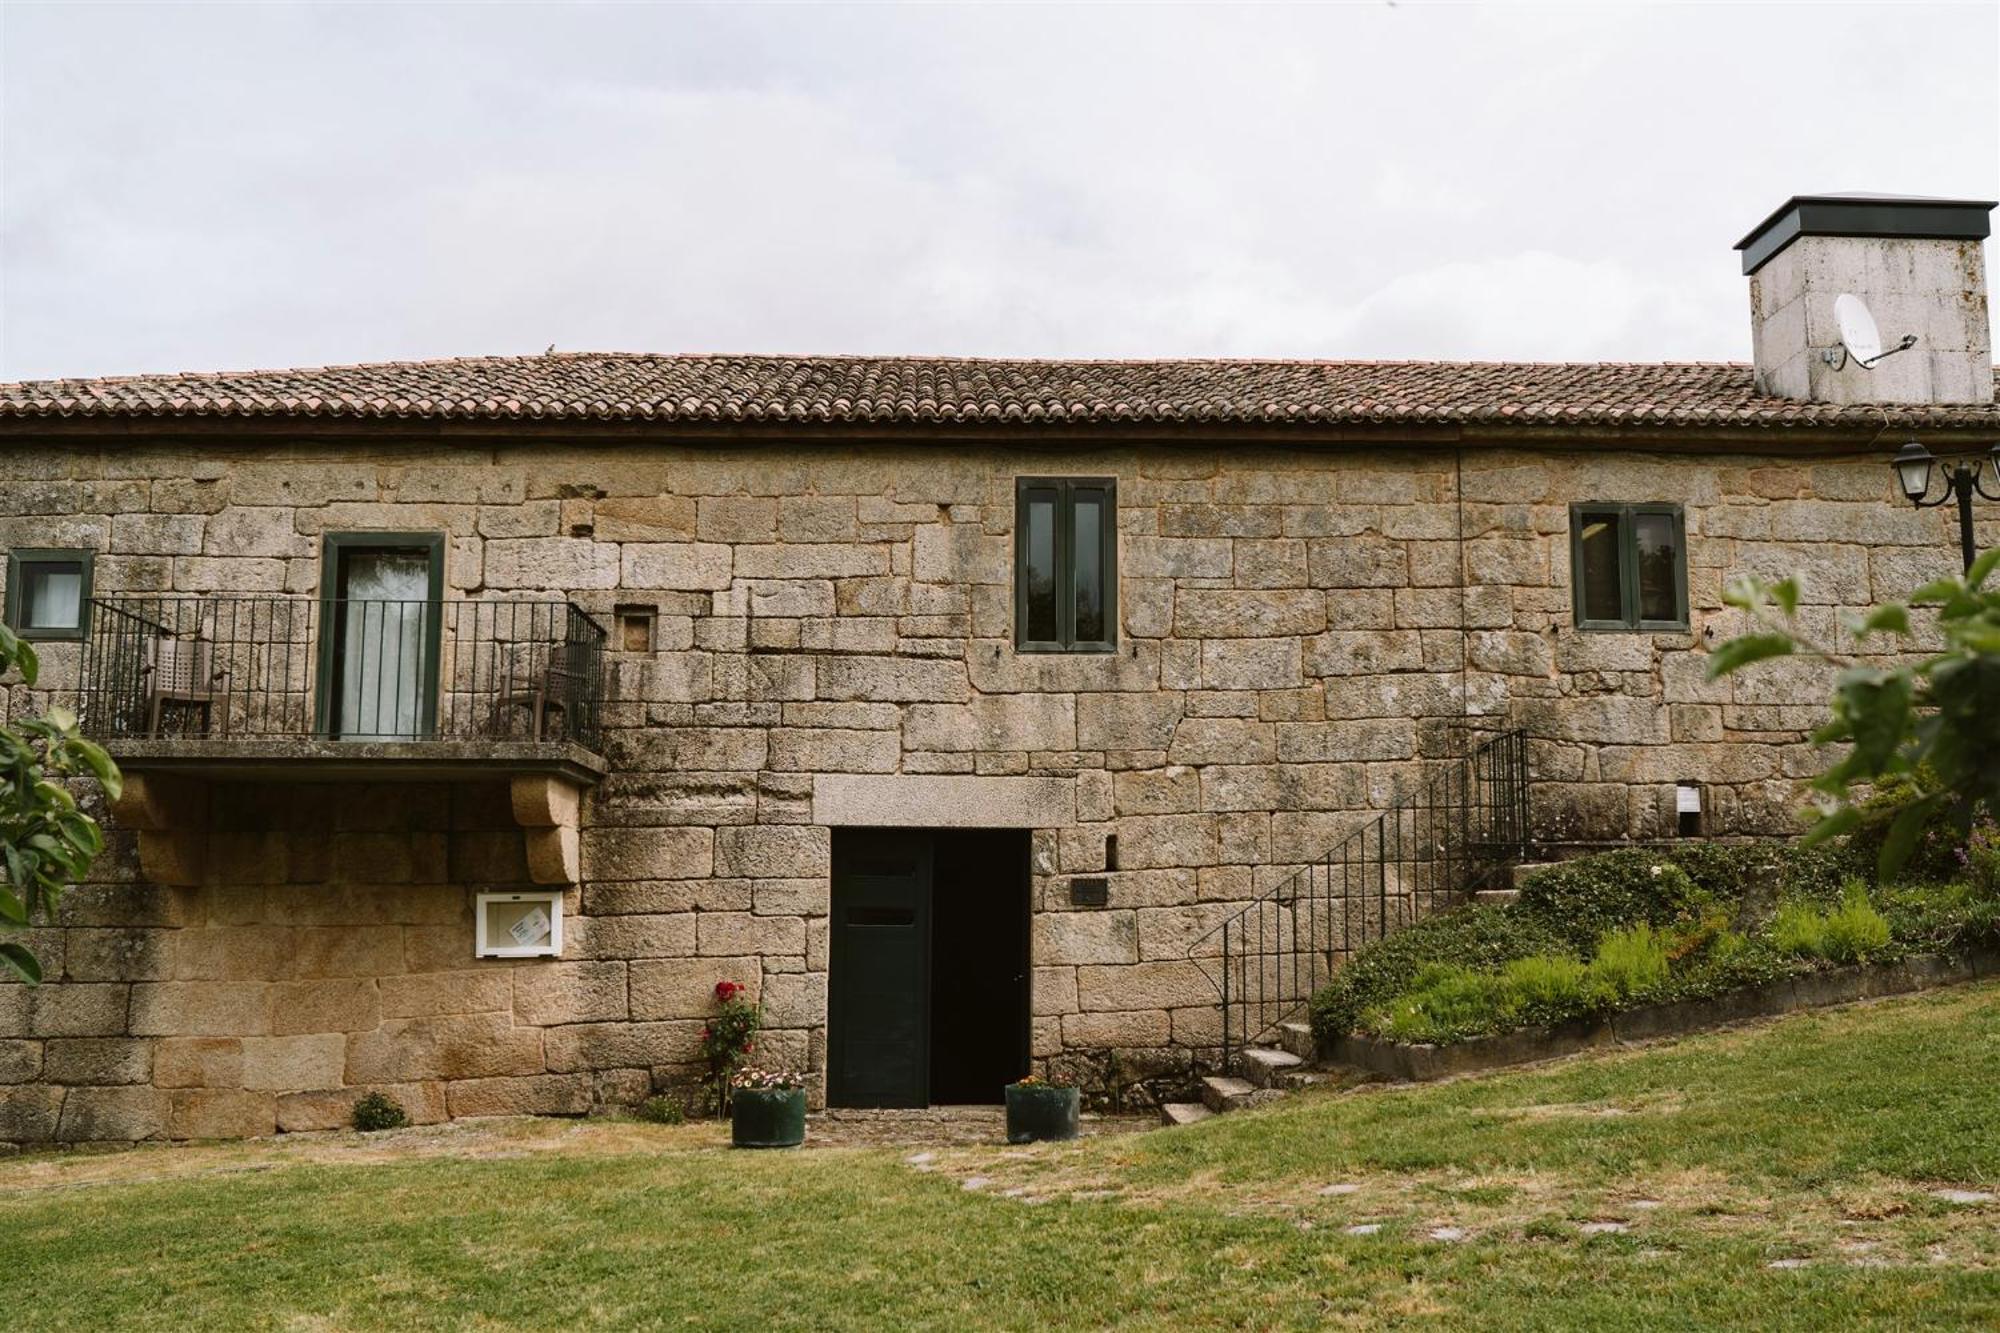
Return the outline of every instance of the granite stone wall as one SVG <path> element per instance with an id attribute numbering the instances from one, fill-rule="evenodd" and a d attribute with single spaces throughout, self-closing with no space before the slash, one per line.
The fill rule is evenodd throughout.
<path id="1" fill-rule="evenodd" d="M 114 1140 L 244 1134 L 335 1125 L 363 1089 L 393 1089 L 420 1119 L 510 1111 L 577 1112 L 686 1080 L 713 982 L 731 976 L 760 994 L 771 1024 L 760 1058 L 824 1071 L 831 843 L 856 810 L 917 824 L 934 789 L 938 825 L 975 823 L 984 808 L 1033 824 L 1033 1054 L 1090 1064 L 1113 1050 L 1132 1077 L 1180 1068 L 1218 1037 L 1213 988 L 1186 953 L 1191 942 L 1433 770 L 1465 716 L 1529 729 L 1540 836 L 1581 843 L 1672 836 L 1675 782 L 1701 782 L 1715 835 L 1784 830 L 1820 757 L 1804 739 L 1827 692 L 1824 672 L 1798 660 L 1707 683 L 1704 651 L 1740 628 L 1719 599 L 1731 573 L 1803 574 L 1808 625 L 1829 634 L 1840 615 L 1956 568 L 1947 519 L 1896 502 L 1882 459 L 1403 447 L 1031 449 L 803 444 L 422 447 L 350 442 L 49 445 L 0 456 L 0 546 L 93 549 L 97 593 L 318 593 L 324 534 L 365 529 L 445 533 L 447 596 L 567 595 L 610 624 L 621 607 L 652 617 L 644 652 L 613 625 L 606 778 L 585 801 L 582 864 L 562 960 L 492 961 L 472 957 L 471 893 L 526 880 L 504 786 L 216 787 L 206 883 L 179 890 L 140 883 L 125 833 L 55 927 L 32 935 L 52 982 L 0 988 L 0 1140 Z M 1116 655 L 1032 656 L 1013 651 L 1011 531 L 1017 475 L 1117 477 L 1121 631 Z M 1693 626 L 1684 634 L 1577 632 L 1570 622 L 1569 503 L 1588 500 L 1685 504 Z M 43 690 L 8 693 L 16 711 L 75 685 L 77 648 L 47 644 Z M 1071 907 L 1067 880 L 1106 874 L 1106 906 Z"/>

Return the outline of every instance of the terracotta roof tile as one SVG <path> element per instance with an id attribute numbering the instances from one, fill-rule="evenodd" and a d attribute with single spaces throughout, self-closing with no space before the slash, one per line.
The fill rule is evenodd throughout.
<path id="1" fill-rule="evenodd" d="M 564 353 L 276 370 L 0 383 L 0 421 L 44 418 L 296 417 L 374 419 L 601 421 L 724 424 L 1042 423 L 1272 426 L 1417 423 L 1588 424 L 1666 427 L 1867 425 L 2000 428 L 2000 408 L 1992 404 L 1843 407 L 1759 396 L 1748 365 L 1721 363 L 1505 363 L 1200 360 L 1077 361 L 844 356 L 812 357 Z"/>

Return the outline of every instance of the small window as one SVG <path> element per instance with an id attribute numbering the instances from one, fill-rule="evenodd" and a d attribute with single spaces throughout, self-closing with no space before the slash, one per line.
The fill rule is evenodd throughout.
<path id="1" fill-rule="evenodd" d="M 80 639 L 84 637 L 92 584 L 92 552 L 85 550 L 15 550 L 9 559 L 6 593 L 6 622 L 24 639 Z"/>
<path id="2" fill-rule="evenodd" d="M 1683 518 L 1678 505 L 1577 505 L 1572 507 L 1572 574 L 1576 623 L 1579 628 L 1597 630 L 1681 630 L 1688 626 L 1687 576 Z"/>
<path id="3" fill-rule="evenodd" d="M 1025 652 L 1112 652 L 1117 642 L 1117 530 L 1115 481 L 1108 479 L 1023 479 L 1017 482 L 1015 576 L 1017 648 Z"/>
<path id="4" fill-rule="evenodd" d="M 556 890 L 510 893 L 480 893 L 476 895 L 476 956 L 496 958 L 558 956 L 562 953 L 562 893 Z"/>

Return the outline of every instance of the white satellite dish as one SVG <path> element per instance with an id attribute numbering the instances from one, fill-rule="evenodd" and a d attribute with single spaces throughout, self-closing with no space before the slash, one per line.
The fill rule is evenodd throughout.
<path id="1" fill-rule="evenodd" d="M 1876 321 L 1864 302 L 1858 296 L 1843 292 L 1834 299 L 1834 314 L 1842 345 L 1841 349 L 1828 349 L 1825 356 L 1837 369 L 1843 367 L 1849 356 L 1864 369 L 1872 369 L 1873 365 L 1890 355 L 1914 346 L 1917 341 L 1916 335 L 1905 335 L 1898 344 L 1885 350 Z"/>
<path id="2" fill-rule="evenodd" d="M 1834 313 L 1841 340 L 1850 355 L 1865 366 L 1882 355 L 1880 332 L 1874 318 L 1861 298 L 1849 293 L 1841 293 L 1834 300 Z"/>

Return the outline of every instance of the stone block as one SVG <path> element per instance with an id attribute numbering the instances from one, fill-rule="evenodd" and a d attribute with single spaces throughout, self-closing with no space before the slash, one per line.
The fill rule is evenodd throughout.
<path id="1" fill-rule="evenodd" d="M 1139 961 L 1136 921 L 1133 912 L 1118 910 L 1079 911 L 1039 912 L 1033 918 L 1032 956 L 1038 966 L 1128 963 Z"/>
<path id="2" fill-rule="evenodd" d="M 513 1006 L 516 1022 L 537 1025 L 618 1020 L 627 1017 L 627 965 L 624 961 L 568 962 L 533 960 L 513 970 Z"/>
<path id="3" fill-rule="evenodd" d="M 1189 718 L 1182 720 L 1176 729 L 1168 753 L 1169 763 L 1177 765 L 1194 765 L 1214 763 L 1247 763 L 1268 762 L 1276 757 L 1275 731 L 1272 724 L 1241 718 Z"/>
<path id="4" fill-rule="evenodd" d="M 405 970 L 403 927 L 394 925 L 304 927 L 295 931 L 291 973 L 298 978 L 376 977 L 399 974 Z"/>
<path id="5" fill-rule="evenodd" d="M 702 541 L 725 543 L 770 543 L 777 539 L 777 501 L 771 498 L 744 496 L 703 497 L 698 500 L 696 535 Z"/>
<path id="6" fill-rule="evenodd" d="M 696 913 L 678 913 L 665 915 L 633 915 L 579 918 L 572 922 L 565 942 L 567 954 L 580 959 L 615 960 L 692 956 L 696 950 Z"/>
<path id="7" fill-rule="evenodd" d="M 377 987 L 381 1015 L 385 1018 L 425 1017 L 435 1015 L 503 1011 L 512 1008 L 516 968 L 491 964 L 481 967 L 380 978 Z"/>
<path id="8" fill-rule="evenodd" d="M 746 955 L 803 955 L 805 951 L 804 921 L 794 917 L 776 917 L 739 913 L 702 913 L 697 918 L 698 954 L 709 957 L 726 957 Z"/>
<path id="9" fill-rule="evenodd" d="M 785 772 L 838 772 L 889 773 L 897 770 L 903 749 L 895 731 L 831 729 L 785 729 L 771 734 L 769 768 Z"/>
<path id="10" fill-rule="evenodd" d="M 566 591 L 620 587 L 621 549 L 626 553 L 628 575 L 633 552 L 652 549 L 572 537 L 500 538 L 485 543 L 485 577 L 491 587 L 503 589 Z M 661 587 L 673 585 L 628 576 L 626 583 L 641 587 Z"/>
<path id="11" fill-rule="evenodd" d="M 715 986 L 719 981 L 731 980 L 746 988 L 746 998 L 753 1002 L 760 1000 L 764 975 L 761 960 L 755 956 L 635 961 L 630 966 L 630 994 L 631 1018 L 641 1021 L 705 1019 L 716 1011 Z"/>
<path id="12" fill-rule="evenodd" d="M 477 1014 L 384 1020 L 377 1029 L 347 1036 L 345 1079 L 350 1084 L 400 1082 L 437 1078 L 451 1079 L 539 1073 L 543 1071 L 543 1035 L 540 1029 L 514 1026 L 508 1014 Z"/>
<path id="13" fill-rule="evenodd" d="M 1117 816 L 1172 814 L 1192 812 L 1199 809 L 1199 779 L 1196 769 L 1180 766 L 1170 768 L 1122 772 L 1113 775 L 1114 805 Z"/>
<path id="14" fill-rule="evenodd" d="M 352 1104 L 368 1092 L 379 1091 L 401 1104 L 412 1124 L 435 1124 L 447 1118 L 445 1085 L 435 1080 L 278 1095 L 276 1099 L 278 1128 L 285 1133 L 351 1128 Z"/>
<path id="15" fill-rule="evenodd" d="M 1246 591 L 1182 587 L 1176 594 L 1174 627 L 1177 635 L 1200 638 L 1251 638 L 1318 633 L 1326 629 L 1327 617 L 1324 593 L 1308 589 Z"/>
<path id="16" fill-rule="evenodd" d="M 889 702 L 964 702 L 970 695 L 965 666 L 958 661 L 909 659 L 858 656 L 822 658 L 817 667 L 817 692 L 820 699 Z"/>
<path id="17" fill-rule="evenodd" d="M 83 1084 L 112 1085 L 145 1083 L 151 1078 L 153 1059 L 152 1042 L 146 1039 L 118 1038 L 54 1038 L 45 1043 L 40 1076 L 52 1083 L 75 1085 Z"/>
<path id="18" fill-rule="evenodd" d="M 1408 560 L 1406 547 L 1399 542 L 1369 536 L 1351 536 L 1313 540 L 1308 543 L 1309 582 L 1318 588 L 1400 587 L 1408 583 Z"/>
<path id="19" fill-rule="evenodd" d="M 715 871 L 714 832 L 705 828 L 624 828 L 599 826 L 585 831 L 583 843 L 583 870 L 586 880 L 664 880 L 705 878 Z"/>
<path id="20" fill-rule="evenodd" d="M 346 1055 L 346 1038 L 338 1032 L 278 1037 L 248 1037 L 241 1040 L 241 1085 L 247 1089 L 271 1092 L 291 1092 L 341 1087 L 343 1081 Z"/>
<path id="21" fill-rule="evenodd" d="M 161 1137 L 167 1132 L 168 1095 L 148 1086 L 72 1087 L 62 1098 L 60 1118 L 55 1137 L 61 1142 L 129 1142 Z"/>
<path id="22" fill-rule="evenodd" d="M 601 1069 L 690 1065 L 698 1056 L 702 1019 L 674 1021 L 579 1024 L 550 1029 L 546 1035 L 546 1061 L 550 1072 L 579 1072 Z"/>
<path id="23" fill-rule="evenodd" d="M 380 996 L 377 981 L 372 978 L 331 978 L 278 983 L 269 988 L 270 1026 L 241 1031 L 238 1035 L 258 1035 L 266 1031 L 281 1036 L 323 1033 L 365 1032 L 375 1028 L 380 1021 Z M 218 1035 L 213 1028 L 189 1035 Z"/>
<path id="24" fill-rule="evenodd" d="M 730 546 L 706 543 L 627 541 L 622 548 L 621 576 L 613 583 L 626 589 L 716 591 L 728 588 L 734 573 L 733 550 Z"/>
<path id="25" fill-rule="evenodd" d="M 814 1028 L 823 1026 L 827 1020 L 827 972 L 797 972 L 774 974 L 765 979 L 762 995 L 766 1025 L 775 1028 Z"/>
<path id="26" fill-rule="evenodd" d="M 1165 1046 L 1172 1040 L 1169 1013 L 1155 1009 L 1116 1012 L 1081 1012 L 1062 1015 L 1062 1037 L 1067 1046 L 1085 1049 Z"/>
<path id="27" fill-rule="evenodd" d="M 28 993 L 28 1027 L 25 1035 L 48 1037 L 121 1036 L 128 1031 L 128 1005 L 134 988 L 120 984 L 98 984 L 67 982 L 47 982 Z"/>
<path id="28" fill-rule="evenodd" d="M 1083 1012 L 1110 1012 L 1181 1007 L 1217 1003 L 1217 992 L 1206 976 L 1191 961 L 1137 963 L 1126 966 L 1083 966 L 1078 968 L 1078 989 L 1080 1006 Z"/>
<path id="29" fill-rule="evenodd" d="M 231 1037 L 164 1037 L 155 1042 L 152 1078 L 155 1085 L 164 1088 L 199 1087 L 240 1087 L 243 1083 L 243 1039 Z"/>
<path id="30" fill-rule="evenodd" d="M 1122 572 L 1124 576 L 1203 579 L 1229 579 L 1233 569 L 1232 543 L 1226 538 L 1155 537 L 1134 535 L 1124 538 L 1122 554 Z"/>
<path id="31" fill-rule="evenodd" d="M 18 1086 L 0 1087 L 0 1143 L 44 1143 L 56 1139 L 61 1111 L 66 1092 L 63 1088 L 42 1084 L 25 1084 Z"/>
<path id="32" fill-rule="evenodd" d="M 907 749 L 929 751 L 1003 751 L 1070 750 L 1077 747 L 1076 701 L 1067 695 L 1014 694 L 977 697 L 963 705 L 916 704 L 905 711 L 903 743 Z"/>
<path id="33" fill-rule="evenodd" d="M 1384 631 L 1337 630 L 1314 636 L 1305 643 L 1304 666 L 1307 675 L 1315 677 L 1343 677 L 1372 675 L 1388 672 L 1417 671 L 1423 667 L 1421 637 L 1416 630 Z"/>
<path id="34" fill-rule="evenodd" d="M 6 1038 L 0 1040 L 0 1085 L 14 1085 L 33 1081 L 42 1074 L 43 1042 L 28 1039 Z"/>
<path id="35" fill-rule="evenodd" d="M 757 915 L 778 916 L 823 916 L 829 912 L 829 881 L 824 878 L 756 880 L 752 892 L 752 909 Z"/>
<path id="36" fill-rule="evenodd" d="M 590 1073 L 574 1073 L 458 1080 L 445 1084 L 448 1112 L 453 1117 L 532 1115 L 584 1115 L 592 1106 L 594 1082 Z"/>
<path id="37" fill-rule="evenodd" d="M 765 877 L 780 878 L 818 877 L 830 874 L 830 830 L 822 827 L 796 826 L 751 826 L 719 829 L 716 833 L 715 870 L 718 875 L 753 878 Z"/>
<path id="38" fill-rule="evenodd" d="M 1201 684 L 1210 689 L 1243 690 L 1286 689 L 1302 684 L 1302 656 L 1300 640 L 1293 638 L 1240 638 L 1225 640 L 1204 640 L 1201 645 Z"/>
<path id="39" fill-rule="evenodd" d="M 223 1089 L 185 1089 L 168 1094 L 170 1108 L 166 1136 L 178 1140 L 216 1139 L 221 1140 L 267 1136 L 277 1132 L 277 1098 L 269 1092 Z"/>

